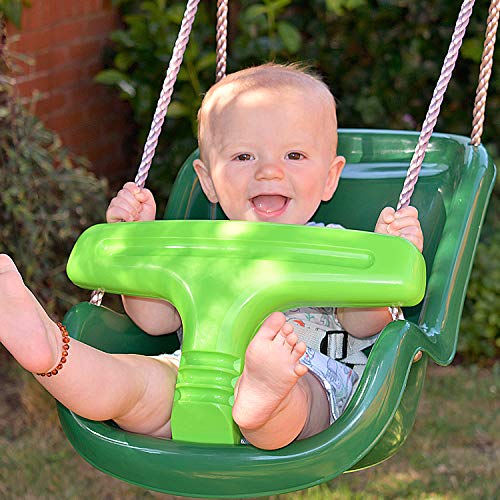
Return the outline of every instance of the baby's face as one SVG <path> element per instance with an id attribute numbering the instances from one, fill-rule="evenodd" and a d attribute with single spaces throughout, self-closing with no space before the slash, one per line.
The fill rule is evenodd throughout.
<path id="1" fill-rule="evenodd" d="M 335 191 L 345 160 L 335 155 L 336 141 L 336 126 L 332 117 L 325 112 L 322 99 L 312 97 L 305 91 L 286 89 L 279 93 L 274 90 L 256 89 L 234 96 L 224 96 L 217 101 L 216 117 L 206 126 L 210 127 L 208 145 L 204 156 L 206 164 L 197 159 L 194 165 L 204 190 L 211 202 L 218 202 L 228 218 L 234 220 L 261 221 L 292 224 L 305 224 L 314 214 L 322 200 L 329 200 Z"/>

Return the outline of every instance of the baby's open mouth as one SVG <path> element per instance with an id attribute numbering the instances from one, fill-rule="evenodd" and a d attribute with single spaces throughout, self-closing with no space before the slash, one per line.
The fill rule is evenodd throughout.
<path id="1" fill-rule="evenodd" d="M 269 195 L 260 195 L 255 197 L 250 200 L 255 210 L 261 214 L 270 215 L 278 215 L 282 213 L 286 208 L 290 199 L 288 197 L 280 195 L 271 194 Z"/>

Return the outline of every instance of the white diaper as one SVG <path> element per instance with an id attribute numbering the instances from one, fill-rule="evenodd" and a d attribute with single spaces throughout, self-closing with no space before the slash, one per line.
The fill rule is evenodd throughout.
<path id="1" fill-rule="evenodd" d="M 315 375 L 326 391 L 330 406 L 330 423 L 338 419 L 344 410 L 348 403 L 352 394 L 354 385 L 358 379 L 358 375 L 349 367 L 323 354 L 308 347 L 305 353 L 300 360 L 301 364 L 308 367 L 311 373 Z"/>
<path id="2" fill-rule="evenodd" d="M 181 349 L 178 349 L 172 353 L 165 353 L 160 355 L 154 356 L 152 356 L 153 358 L 161 360 L 164 359 L 168 359 L 172 361 L 178 366 L 179 366 L 181 355 L 182 354 Z"/>

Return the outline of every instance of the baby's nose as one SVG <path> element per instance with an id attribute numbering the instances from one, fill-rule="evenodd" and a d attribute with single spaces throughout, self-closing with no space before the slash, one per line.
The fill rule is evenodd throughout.
<path id="1" fill-rule="evenodd" d="M 284 176 L 284 169 L 282 165 L 277 161 L 261 161 L 258 165 L 256 171 L 256 180 L 278 179 L 282 179 Z"/>

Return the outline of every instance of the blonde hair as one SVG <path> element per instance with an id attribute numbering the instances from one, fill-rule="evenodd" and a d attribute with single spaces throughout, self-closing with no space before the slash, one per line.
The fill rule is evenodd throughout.
<path id="1" fill-rule="evenodd" d="M 322 81 L 320 77 L 304 65 L 296 63 L 284 65 L 272 63 L 268 63 L 252 67 L 230 74 L 212 86 L 207 92 L 204 97 L 198 113 L 198 141 L 201 159 L 204 160 L 204 155 L 208 142 L 207 138 L 210 134 L 208 123 L 214 111 L 214 103 L 217 99 L 217 95 L 224 89 L 233 90 L 239 93 L 261 88 L 274 90 L 292 88 L 302 90 L 307 87 L 314 91 L 313 95 L 322 101 L 323 105 L 330 116 L 336 131 L 337 124 L 335 100 L 327 85 Z"/>

